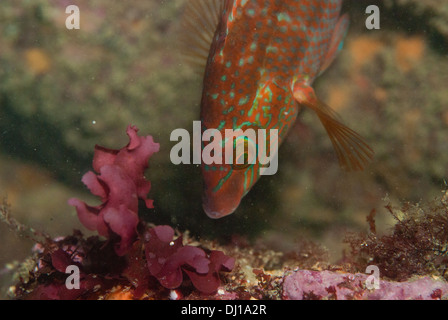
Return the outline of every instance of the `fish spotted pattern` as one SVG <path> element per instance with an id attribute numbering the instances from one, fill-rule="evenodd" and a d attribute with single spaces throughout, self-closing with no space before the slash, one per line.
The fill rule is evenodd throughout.
<path id="1" fill-rule="evenodd" d="M 343 125 L 331 109 L 317 98 L 311 86 L 314 80 L 328 68 L 341 48 L 349 24 L 347 15 L 340 16 L 342 0 L 226 0 L 220 2 L 218 25 L 212 40 L 205 69 L 201 107 L 202 130 L 217 129 L 224 135 L 226 129 L 240 130 L 255 129 L 278 129 L 278 145 L 280 145 L 295 122 L 300 108 L 305 107 L 314 111 L 326 129 L 336 151 L 341 166 L 349 170 L 362 170 L 373 155 L 373 151 L 356 132 Z M 234 163 L 212 164 L 202 164 L 202 170 L 204 186 L 203 205 L 204 211 L 212 218 L 219 218 L 234 212 L 244 197 L 260 177 L 260 163 L 238 165 Z M 263 148 L 269 149 L 270 141 L 264 146 L 257 145 L 257 141 L 244 136 L 222 141 L 222 149 L 230 142 L 234 148 L 241 143 L 248 147 L 253 146 L 258 152 Z M 206 12 L 211 2 L 199 1 L 203 10 L 198 12 Z M 204 141 L 202 148 L 208 146 Z"/>

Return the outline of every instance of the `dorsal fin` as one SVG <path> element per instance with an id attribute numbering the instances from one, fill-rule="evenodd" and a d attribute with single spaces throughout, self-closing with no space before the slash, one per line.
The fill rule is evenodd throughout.
<path id="1" fill-rule="evenodd" d="M 188 63 L 190 63 L 200 74 L 204 71 L 215 32 L 219 23 L 222 12 L 226 3 L 226 0 L 188 0 L 183 14 L 182 29 L 182 55 Z"/>
<path id="2" fill-rule="evenodd" d="M 348 14 L 344 14 L 339 20 L 335 27 L 330 43 L 328 50 L 322 65 L 320 69 L 319 75 L 325 72 L 325 71 L 332 63 L 336 57 L 339 52 L 342 48 L 345 37 L 348 31 L 349 23 L 349 19 Z"/>

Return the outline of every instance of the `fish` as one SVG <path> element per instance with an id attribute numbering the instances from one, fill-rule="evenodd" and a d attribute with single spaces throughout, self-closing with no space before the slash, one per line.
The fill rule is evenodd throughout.
<path id="1" fill-rule="evenodd" d="M 185 40 L 189 47 L 189 56 L 193 62 L 204 67 L 200 115 L 202 130 L 216 129 L 224 136 L 226 129 L 239 130 L 256 129 L 277 130 L 278 136 L 277 146 L 281 144 L 293 126 L 301 109 L 310 109 L 317 115 L 329 136 L 341 167 L 349 171 L 363 170 L 373 158 L 374 151 L 358 133 L 343 124 L 338 114 L 317 97 L 312 86 L 314 80 L 328 69 L 342 48 L 349 24 L 348 14 L 341 14 L 342 0 L 189 0 L 187 11 L 189 30 Z M 210 218 L 217 219 L 227 216 L 237 209 L 242 199 L 259 179 L 262 166 L 258 161 L 248 161 L 248 149 L 261 150 L 258 140 L 243 135 L 221 142 L 222 155 L 227 144 L 233 144 L 234 161 L 208 164 L 203 162 L 201 166 L 203 185 L 202 207 Z M 244 152 L 237 154 L 237 145 L 245 146 Z M 201 142 L 203 151 L 212 140 Z M 269 149 L 270 141 L 266 141 L 264 148 Z M 237 162 L 237 157 L 242 157 L 242 161 Z"/>

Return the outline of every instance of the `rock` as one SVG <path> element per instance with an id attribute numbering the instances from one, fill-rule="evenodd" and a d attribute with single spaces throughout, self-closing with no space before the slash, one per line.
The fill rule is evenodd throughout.
<path id="1" fill-rule="evenodd" d="M 349 299 L 364 300 L 432 300 L 448 298 L 448 285 L 445 281 L 439 280 L 429 277 L 422 277 L 417 279 L 404 282 L 396 282 L 379 279 L 379 289 L 367 289 L 367 282 L 370 282 L 369 275 L 358 273 L 354 274 L 329 271 L 319 271 L 299 270 L 287 276 L 284 281 L 283 288 L 283 299 L 290 300 L 319 299 L 330 299 L 345 300 Z"/>

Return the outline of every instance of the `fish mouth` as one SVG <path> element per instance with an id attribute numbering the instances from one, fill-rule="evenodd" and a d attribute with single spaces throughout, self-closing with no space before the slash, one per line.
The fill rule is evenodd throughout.
<path id="1" fill-rule="evenodd" d="M 202 197 L 202 207 L 206 214 L 212 219 L 218 219 L 232 214 L 239 206 L 243 196 L 244 190 L 244 175 L 234 171 L 230 177 L 226 177 L 223 173 L 226 173 L 223 171 L 218 171 L 223 176 L 218 176 L 204 172 L 203 177 L 204 187 Z M 227 179 L 225 184 L 221 185 L 219 188 L 216 187 L 218 179 Z"/>
<path id="2" fill-rule="evenodd" d="M 226 209 L 217 210 L 213 208 L 210 208 L 207 203 L 203 203 L 203 209 L 209 218 L 214 219 L 219 219 L 226 216 L 231 214 L 235 211 L 237 207 L 234 207 L 230 209 L 224 210 Z"/>
<path id="3" fill-rule="evenodd" d="M 236 198 L 209 196 L 205 193 L 203 196 L 202 206 L 205 213 L 212 219 L 218 219 L 229 215 L 233 213 L 238 207 L 242 198 Z"/>

